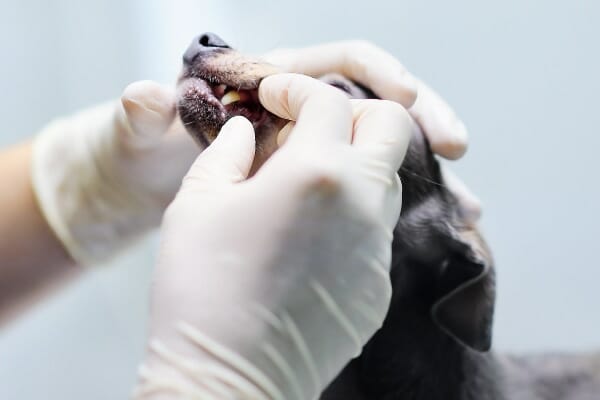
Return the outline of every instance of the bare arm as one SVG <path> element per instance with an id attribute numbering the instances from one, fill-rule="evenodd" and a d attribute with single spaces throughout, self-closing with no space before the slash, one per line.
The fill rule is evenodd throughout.
<path id="1" fill-rule="evenodd" d="M 0 324 L 5 321 L 67 277 L 78 271 L 74 263 L 50 229 L 42 215 L 32 189 L 30 173 L 32 146 L 29 142 L 0 151 L 0 178 L 3 187 L 0 199 Z"/>

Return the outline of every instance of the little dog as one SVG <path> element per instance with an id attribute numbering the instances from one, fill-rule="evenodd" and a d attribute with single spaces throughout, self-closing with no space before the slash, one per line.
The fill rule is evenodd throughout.
<path id="1" fill-rule="evenodd" d="M 567 356 L 509 357 L 490 352 L 495 294 L 494 266 L 490 252 L 475 226 L 468 224 L 459 200 L 445 187 L 438 162 L 431 152 L 426 137 L 415 131 L 399 173 L 403 186 L 402 212 L 394 232 L 391 273 L 393 293 L 389 311 L 381 328 L 364 347 L 360 356 L 352 360 L 321 395 L 322 400 L 509 400 L 585 400 L 600 399 L 600 356 Z M 178 112 L 189 133 L 204 146 L 214 140 L 225 121 L 236 115 L 243 115 L 253 123 L 256 132 L 257 150 L 252 170 L 256 171 L 277 148 L 276 135 L 286 122 L 263 109 L 258 100 L 257 88 L 262 78 L 281 71 L 267 63 L 241 55 L 214 34 L 207 33 L 195 38 L 183 57 L 184 64 L 177 91 Z M 342 90 L 351 98 L 376 98 L 370 90 L 340 75 L 328 74 L 319 79 Z"/>

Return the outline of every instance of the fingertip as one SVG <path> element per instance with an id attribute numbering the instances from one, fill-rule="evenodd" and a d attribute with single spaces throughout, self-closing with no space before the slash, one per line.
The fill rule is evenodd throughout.
<path id="1" fill-rule="evenodd" d="M 128 135 L 128 141 L 135 146 L 152 146 L 158 138 L 165 134 L 175 118 L 176 114 L 174 95 L 172 91 L 167 87 L 151 81 L 141 81 L 130 84 L 126 87 L 121 97 L 121 102 L 128 125 L 131 129 Z"/>
<path id="2" fill-rule="evenodd" d="M 366 117 L 373 117 L 375 113 L 380 120 L 382 116 L 395 130 L 410 131 L 414 123 L 407 109 L 397 102 L 390 100 L 368 99 L 351 99 L 350 101 L 353 107 L 354 115 L 356 120 L 355 124 L 362 121 Z"/>
<path id="3" fill-rule="evenodd" d="M 314 134 L 323 134 L 322 137 L 346 137 L 350 133 L 351 123 L 351 107 L 347 96 L 337 89 L 333 87 L 308 76 L 294 73 L 281 73 L 264 78 L 259 87 L 259 101 L 267 110 L 281 118 L 297 122 L 298 131 L 302 131 L 301 126 L 305 127 L 307 132 L 310 131 Z"/>
<path id="4" fill-rule="evenodd" d="M 429 141 L 434 152 L 447 159 L 454 160 L 463 156 L 467 150 L 468 140 L 468 135 L 467 130 L 464 124 L 457 116 L 452 108 L 442 99 L 440 95 L 424 83 L 419 82 L 419 86 L 417 99 L 415 103 L 409 110 L 410 114 L 419 124 Z"/>
<path id="5" fill-rule="evenodd" d="M 217 142 L 219 144 L 225 142 L 238 148 L 254 149 L 255 145 L 255 132 L 252 123 L 246 118 L 242 116 L 235 116 L 227 121 L 223 126 L 217 137 L 213 143 Z"/>
<path id="6" fill-rule="evenodd" d="M 441 143 L 431 143 L 431 148 L 434 153 L 446 159 L 451 160 L 457 160 L 461 158 L 466 152 L 466 148 L 461 143 L 451 142 L 445 142 Z"/>
<path id="7" fill-rule="evenodd" d="M 286 107 L 288 100 L 289 87 L 291 84 L 291 74 L 277 74 L 266 77 L 262 80 L 259 86 L 258 91 L 259 102 L 269 111 L 283 118 L 288 117 L 290 113 L 288 107 Z"/>
<path id="8" fill-rule="evenodd" d="M 145 81 L 139 81 L 131 83 L 123 90 L 122 99 L 131 99 L 135 101 L 148 103 L 148 106 L 154 106 L 154 108 L 166 108 L 163 106 L 169 106 L 174 103 L 175 90 L 169 86 L 161 84 L 157 82 L 147 80 Z"/>
<path id="9" fill-rule="evenodd" d="M 128 85 L 124 90 L 121 97 L 122 103 L 126 111 L 132 111 L 139 107 L 145 110 L 156 113 L 162 116 L 170 116 L 175 114 L 175 107 L 174 90 L 167 86 L 151 81 L 138 81 Z"/>
<path id="10" fill-rule="evenodd" d="M 235 116 L 226 122 L 215 140 L 208 149 L 219 153 L 223 157 L 230 159 L 235 171 L 243 178 L 247 177 L 253 162 L 255 154 L 255 148 L 256 144 L 254 127 L 248 119 L 242 116 Z"/>
<path id="11" fill-rule="evenodd" d="M 461 120 L 457 120 L 456 125 L 456 135 L 463 143 L 463 147 L 467 148 L 469 135 L 468 130 L 465 125 Z"/>
<path id="12" fill-rule="evenodd" d="M 431 146 L 433 151 L 443 157 L 450 160 L 456 160 L 461 158 L 466 152 L 468 148 L 468 133 L 464 124 L 460 121 L 458 121 L 453 129 L 440 131 L 436 136 L 432 135 Z"/>
<path id="13" fill-rule="evenodd" d="M 407 73 L 401 73 L 400 75 L 385 82 L 381 89 L 377 91 L 381 98 L 397 102 L 406 108 L 412 107 L 416 102 L 418 95 L 418 82 Z"/>
<path id="14" fill-rule="evenodd" d="M 235 116 L 226 121 L 221 130 L 222 132 L 227 131 L 228 132 L 238 130 L 238 129 L 244 132 L 253 131 L 253 125 L 248 119 L 243 116 Z"/>

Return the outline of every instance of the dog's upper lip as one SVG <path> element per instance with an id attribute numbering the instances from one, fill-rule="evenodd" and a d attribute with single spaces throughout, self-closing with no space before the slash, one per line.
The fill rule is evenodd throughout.
<path id="1" fill-rule="evenodd" d="M 212 87 L 215 87 L 220 85 L 224 85 L 235 90 L 254 90 L 258 89 L 260 83 L 263 78 L 255 79 L 243 79 L 235 81 L 229 79 L 223 78 L 205 71 L 185 71 L 179 79 L 179 83 L 189 79 L 198 79 L 203 81 Z"/>
<path id="2" fill-rule="evenodd" d="M 258 59 L 253 59 L 245 58 L 243 59 L 237 59 L 232 63 L 220 65 L 212 65 L 209 63 L 200 63 L 188 65 L 184 65 L 179 82 L 189 78 L 196 78 L 204 81 L 211 85 L 225 84 L 238 90 L 253 90 L 258 88 L 261 81 L 266 77 L 275 74 L 283 72 L 280 67 Z M 236 73 L 236 71 L 246 71 L 242 74 Z"/>

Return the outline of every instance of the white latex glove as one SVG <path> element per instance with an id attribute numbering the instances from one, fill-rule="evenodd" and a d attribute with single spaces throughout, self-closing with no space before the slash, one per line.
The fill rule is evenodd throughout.
<path id="1" fill-rule="evenodd" d="M 102 261 L 149 229 L 158 226 L 167 205 L 171 202 L 181 183 L 182 178 L 200 150 L 178 122 L 174 121 L 176 115 L 173 91 L 152 82 L 138 82 L 126 87 L 120 102 L 112 102 L 51 123 L 35 138 L 32 171 L 33 186 L 43 213 L 52 229 L 73 258 L 82 265 Z"/>
<path id="2" fill-rule="evenodd" d="M 263 56 L 265 60 L 280 67 L 283 71 L 300 73 L 316 77 L 333 72 L 339 73 L 371 89 L 380 98 L 397 102 L 406 107 L 411 115 L 420 125 L 429 140 L 432 150 L 443 157 L 450 159 L 460 158 L 466 152 L 468 141 L 467 130 L 450 106 L 432 89 L 416 78 L 393 56 L 379 47 L 367 41 L 353 40 L 318 45 L 299 49 L 278 49 Z"/>
<path id="3" fill-rule="evenodd" d="M 161 246 L 153 290 L 149 351 L 135 398 L 154 399 L 253 399 L 304 400 L 316 398 L 381 325 L 387 311 L 391 294 L 390 273 L 392 231 L 401 209 L 401 185 L 396 171 L 403 160 L 413 125 L 406 111 L 396 103 L 380 100 L 348 100 L 340 91 L 306 76 L 283 74 L 265 78 L 258 91 L 262 105 L 282 118 L 297 121 L 286 142 L 251 179 L 246 179 L 253 160 L 255 141 L 251 124 L 243 118 L 234 118 L 225 125 L 217 139 L 199 157 L 184 180 L 182 188 L 164 216 Z"/>
<path id="4" fill-rule="evenodd" d="M 367 41 L 355 40 L 338 42 L 297 49 L 278 49 L 264 56 L 265 60 L 280 67 L 283 71 L 301 73 L 316 77 L 333 72 L 339 73 L 371 89 L 380 98 L 398 102 L 408 109 L 411 116 L 419 125 L 429 141 L 432 151 L 447 159 L 458 159 L 467 151 L 468 135 L 465 126 L 452 109 L 434 90 L 411 74 L 399 61 L 386 51 Z M 457 197 L 466 213 L 465 217 L 469 223 L 476 223 L 481 214 L 481 205 L 479 200 L 461 180 L 448 171 L 444 165 L 443 170 L 447 186 Z"/>
<path id="5" fill-rule="evenodd" d="M 200 150 L 187 135 L 175 115 L 173 91 L 150 82 L 139 82 L 129 86 L 123 94 L 122 104 L 108 104 L 53 123 L 43 130 L 34 143 L 33 186 L 43 213 L 52 229 L 73 258 L 82 265 L 103 261 L 146 231 L 158 225 L 163 211 L 180 185 L 181 179 Z M 280 50 L 267 55 L 266 59 L 287 71 L 315 75 L 337 71 L 373 89 L 378 96 L 404 105 L 423 128 L 430 141 L 434 151 L 447 158 L 458 158 L 466 151 L 467 135 L 463 125 L 451 109 L 436 93 L 410 75 L 396 59 L 378 47 L 363 41 L 347 41 L 294 50 Z M 456 178 L 449 187 L 474 211 L 470 215 L 480 215 L 479 201 Z"/>

